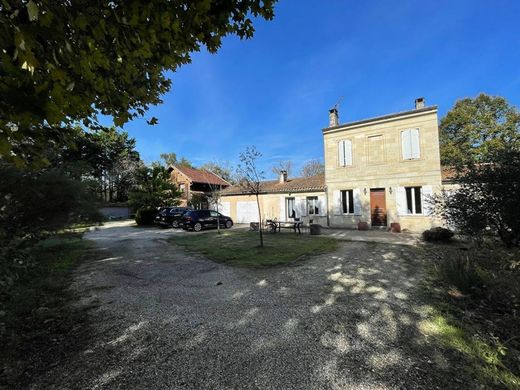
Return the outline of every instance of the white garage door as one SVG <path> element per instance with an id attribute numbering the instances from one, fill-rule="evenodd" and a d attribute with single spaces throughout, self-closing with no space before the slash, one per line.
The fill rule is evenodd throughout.
<path id="1" fill-rule="evenodd" d="M 237 219 L 236 223 L 243 223 L 258 222 L 258 211 L 256 202 L 237 202 Z"/>
<path id="2" fill-rule="evenodd" d="M 222 202 L 219 206 L 219 212 L 224 215 L 226 216 L 230 216 L 231 212 L 230 207 L 230 202 Z"/>

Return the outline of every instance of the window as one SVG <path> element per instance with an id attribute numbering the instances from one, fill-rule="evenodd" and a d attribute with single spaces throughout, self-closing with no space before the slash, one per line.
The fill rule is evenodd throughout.
<path id="1" fill-rule="evenodd" d="M 218 217 L 219 215 L 220 214 L 215 211 L 210 211 L 210 216 L 213 217 Z"/>
<path id="2" fill-rule="evenodd" d="M 420 158 L 420 148 L 419 129 L 408 129 L 401 132 L 402 159 L 407 160 L 411 160 Z"/>
<path id="3" fill-rule="evenodd" d="M 180 191 L 184 192 L 185 188 L 185 184 L 183 182 L 179 187 Z"/>
<path id="4" fill-rule="evenodd" d="M 318 197 L 307 197 L 307 205 L 308 215 L 318 215 L 319 213 Z"/>
<path id="5" fill-rule="evenodd" d="M 351 140 L 341 140 L 338 144 L 338 157 L 339 165 L 344 167 L 345 166 L 351 166 L 352 164 L 352 144 Z"/>
<path id="6" fill-rule="evenodd" d="M 405 189 L 406 195 L 407 214 L 422 214 L 422 204 L 421 187 L 406 187 Z"/>
<path id="7" fill-rule="evenodd" d="M 354 197 L 353 190 L 342 190 L 341 193 L 341 197 L 342 213 L 345 214 L 354 214 Z"/>
<path id="8" fill-rule="evenodd" d="M 286 218 L 289 219 L 294 218 L 296 217 L 295 204 L 295 198 L 286 198 L 285 200 Z"/>

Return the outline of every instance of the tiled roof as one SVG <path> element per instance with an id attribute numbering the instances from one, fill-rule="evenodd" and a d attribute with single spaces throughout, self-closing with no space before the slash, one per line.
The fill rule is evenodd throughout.
<path id="1" fill-rule="evenodd" d="M 260 193 L 278 193 L 301 192 L 307 192 L 324 191 L 325 187 L 325 183 L 324 174 L 307 177 L 302 177 L 289 179 L 285 182 L 281 183 L 277 180 L 265 181 L 261 182 L 260 189 Z M 247 194 L 250 192 L 237 184 L 233 186 L 229 187 L 222 191 L 222 196 L 231 195 L 238 195 Z"/>
<path id="2" fill-rule="evenodd" d="M 229 183 L 217 175 L 209 171 L 205 170 L 192 168 L 183 166 L 179 166 L 175 165 L 174 167 L 186 176 L 193 182 L 209 184 L 216 185 L 220 185 L 224 187 L 230 186 L 230 183 Z"/>

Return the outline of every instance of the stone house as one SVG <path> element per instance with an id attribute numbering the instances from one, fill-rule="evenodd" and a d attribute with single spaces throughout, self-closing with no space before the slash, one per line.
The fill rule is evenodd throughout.
<path id="1" fill-rule="evenodd" d="M 231 184 L 219 176 L 212 172 L 206 170 L 177 165 L 169 166 L 170 177 L 172 181 L 179 189 L 183 194 L 181 198 L 180 206 L 185 207 L 192 204 L 192 200 L 196 197 L 198 198 L 197 202 L 194 206 L 197 208 L 207 208 L 208 204 L 206 199 L 211 196 L 212 192 L 218 190 L 222 190 L 230 186 Z"/>
<path id="2" fill-rule="evenodd" d="M 441 175 L 437 106 L 426 106 L 423 97 L 415 100 L 415 108 L 411 110 L 348 123 L 340 124 L 337 108 L 329 110 L 329 126 L 323 129 L 325 174 L 316 177 L 288 179 L 283 171 L 278 181 L 263 182 L 260 202 L 262 219 L 276 218 L 280 220 L 288 220 L 294 217 L 332 227 L 356 228 L 359 222 L 365 222 L 375 229 L 386 229 L 393 223 L 399 223 L 402 229 L 419 232 L 432 227 L 441 225 L 442 221 L 430 215 L 428 198 L 442 189 L 443 183 L 449 185 L 447 174 Z M 221 198 L 222 213 L 230 216 L 238 223 L 258 222 L 258 215 L 254 197 L 243 193 L 239 187 L 233 185 L 224 190 Z"/>

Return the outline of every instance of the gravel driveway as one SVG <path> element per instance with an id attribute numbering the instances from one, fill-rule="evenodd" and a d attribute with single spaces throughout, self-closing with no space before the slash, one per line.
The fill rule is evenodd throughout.
<path id="1" fill-rule="evenodd" d="M 418 330 L 418 323 L 425 315 L 428 307 L 420 301 L 417 284 L 421 276 L 421 262 L 414 247 L 362 242 L 343 242 L 337 253 L 318 256 L 289 266 L 264 269 L 231 268 L 183 251 L 165 241 L 173 234 L 196 234 L 151 228 L 144 229 L 116 223 L 85 235 L 102 250 L 103 258 L 86 262 L 77 272 L 73 287 L 83 296 L 81 305 L 100 305 L 90 311 L 94 334 L 85 347 L 74 353 L 36 382 L 32 388 L 87 389 L 350 389 L 449 388 L 448 364 L 442 354 Z"/>

